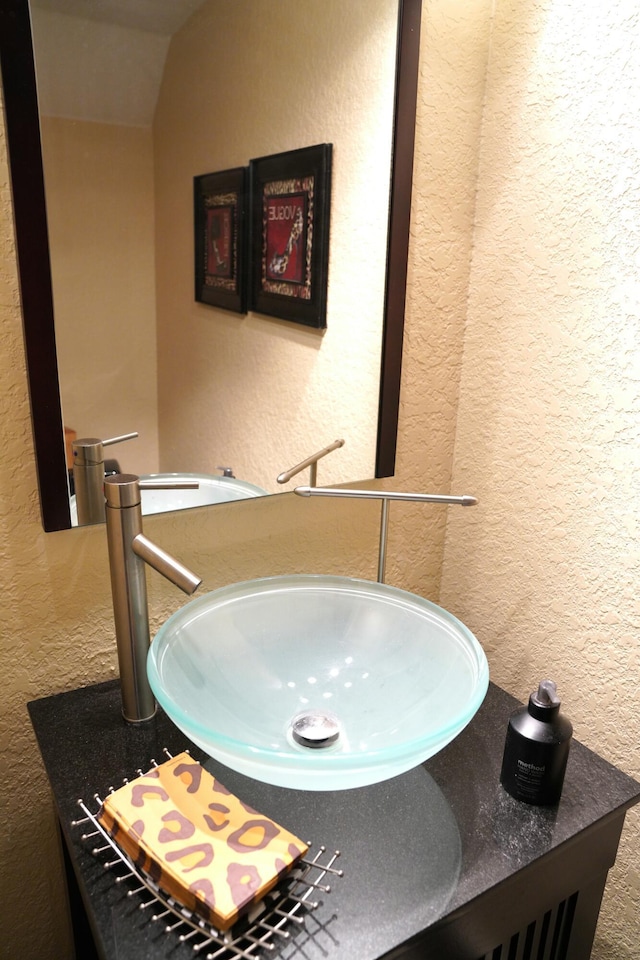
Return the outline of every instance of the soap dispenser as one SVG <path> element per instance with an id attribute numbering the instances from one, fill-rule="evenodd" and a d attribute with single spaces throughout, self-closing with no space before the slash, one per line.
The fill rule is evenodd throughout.
<path id="1" fill-rule="evenodd" d="M 510 717 L 507 732 L 500 781 L 507 792 L 520 801 L 537 805 L 555 804 L 559 801 L 562 790 L 573 729 L 570 721 L 560 714 L 560 701 L 558 697 L 556 684 L 550 680 L 542 680 L 537 690 L 530 696 L 528 706 L 520 708 Z"/>

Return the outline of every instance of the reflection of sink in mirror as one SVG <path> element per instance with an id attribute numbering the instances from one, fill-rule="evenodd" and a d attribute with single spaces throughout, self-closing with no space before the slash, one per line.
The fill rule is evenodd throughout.
<path id="1" fill-rule="evenodd" d="M 140 481 L 185 482 L 197 482 L 199 487 L 191 489 L 142 489 L 142 514 L 147 515 L 233 501 L 265 496 L 265 490 L 249 482 L 230 477 L 195 473 L 165 473 L 140 476 Z M 77 509 L 75 496 L 71 496 L 70 503 L 72 525 L 77 526 Z"/>
<path id="2" fill-rule="evenodd" d="M 387 585 L 342 577 L 292 575 L 232 584 L 191 601 L 166 621 L 151 644 L 147 670 L 153 692 L 166 713 L 193 742 L 227 766 L 257 780 L 295 789 L 332 790 L 356 787 L 385 780 L 412 769 L 444 747 L 468 724 L 485 697 L 489 677 L 486 657 L 474 635 L 452 615 L 427 600 Z"/>

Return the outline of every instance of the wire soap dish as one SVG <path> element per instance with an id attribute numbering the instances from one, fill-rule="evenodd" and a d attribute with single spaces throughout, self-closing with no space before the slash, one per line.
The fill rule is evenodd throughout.
<path id="1" fill-rule="evenodd" d="M 306 912 L 318 908 L 319 901 L 311 899 L 314 893 L 329 894 L 332 886 L 325 882 L 328 875 L 342 877 L 343 871 L 333 866 L 340 855 L 339 851 L 331 853 L 322 845 L 311 858 L 310 852 L 260 901 L 252 905 L 248 912 L 229 930 L 221 932 L 168 895 L 122 851 L 97 819 L 103 800 L 96 792 L 93 798 L 98 807 L 92 812 L 82 798 L 76 801 L 85 816 L 71 822 L 72 827 L 87 827 L 80 840 L 93 844 L 91 851 L 102 863 L 105 869 L 113 872 L 115 883 L 125 885 L 127 898 L 140 897 L 139 909 L 147 913 L 150 922 L 164 922 L 164 932 L 177 938 L 178 942 L 188 944 L 196 955 L 202 954 L 208 960 L 257 960 L 264 952 L 273 953 L 278 945 L 291 940 L 291 927 L 304 927 Z M 158 767 L 157 762 L 152 758 L 149 767 Z M 173 756 L 165 748 L 164 752 L 170 760 Z M 136 775 L 142 776 L 144 771 L 137 769 Z"/>

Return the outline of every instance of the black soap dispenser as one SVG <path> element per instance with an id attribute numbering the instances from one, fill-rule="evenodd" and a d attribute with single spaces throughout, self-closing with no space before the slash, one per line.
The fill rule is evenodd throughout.
<path id="1" fill-rule="evenodd" d="M 528 706 L 517 710 L 510 719 L 507 732 L 500 780 L 507 792 L 520 801 L 537 805 L 555 804 L 560 800 L 573 730 L 570 720 L 560 714 L 560 701 L 557 696 L 556 684 L 550 680 L 542 680 L 537 691 L 531 694 Z"/>

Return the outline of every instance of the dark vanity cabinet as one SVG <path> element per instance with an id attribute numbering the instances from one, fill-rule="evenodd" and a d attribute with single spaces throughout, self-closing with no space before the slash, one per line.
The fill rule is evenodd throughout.
<path id="1" fill-rule="evenodd" d="M 588 960 L 607 874 L 615 859 L 626 811 L 640 799 L 640 785 L 576 741 L 572 744 L 562 799 L 556 808 L 536 808 L 511 799 L 498 784 L 507 721 L 517 702 L 493 684 L 477 716 L 453 743 L 419 768 L 387 782 L 354 790 L 320 793 L 286 790 L 251 781 L 202 756 L 160 711 L 152 721 L 134 727 L 122 721 L 118 683 L 108 682 L 35 701 L 28 706 L 50 782 L 60 824 L 77 954 L 83 960 L 156 960 L 211 956 L 227 960 L 227 953 L 204 949 L 198 952 L 165 928 L 166 922 L 152 922 L 91 852 L 91 841 L 82 841 L 82 828 L 71 824 L 80 817 L 78 798 L 88 801 L 164 757 L 164 747 L 172 754 L 187 748 L 237 796 L 309 841 L 339 852 L 343 876 L 331 878 L 331 892 L 317 891 L 315 911 L 303 911 L 304 922 L 294 927 L 270 955 L 301 960 L 373 960 L 403 958 L 426 960 Z M 253 946 L 245 956 L 264 956 Z"/>

